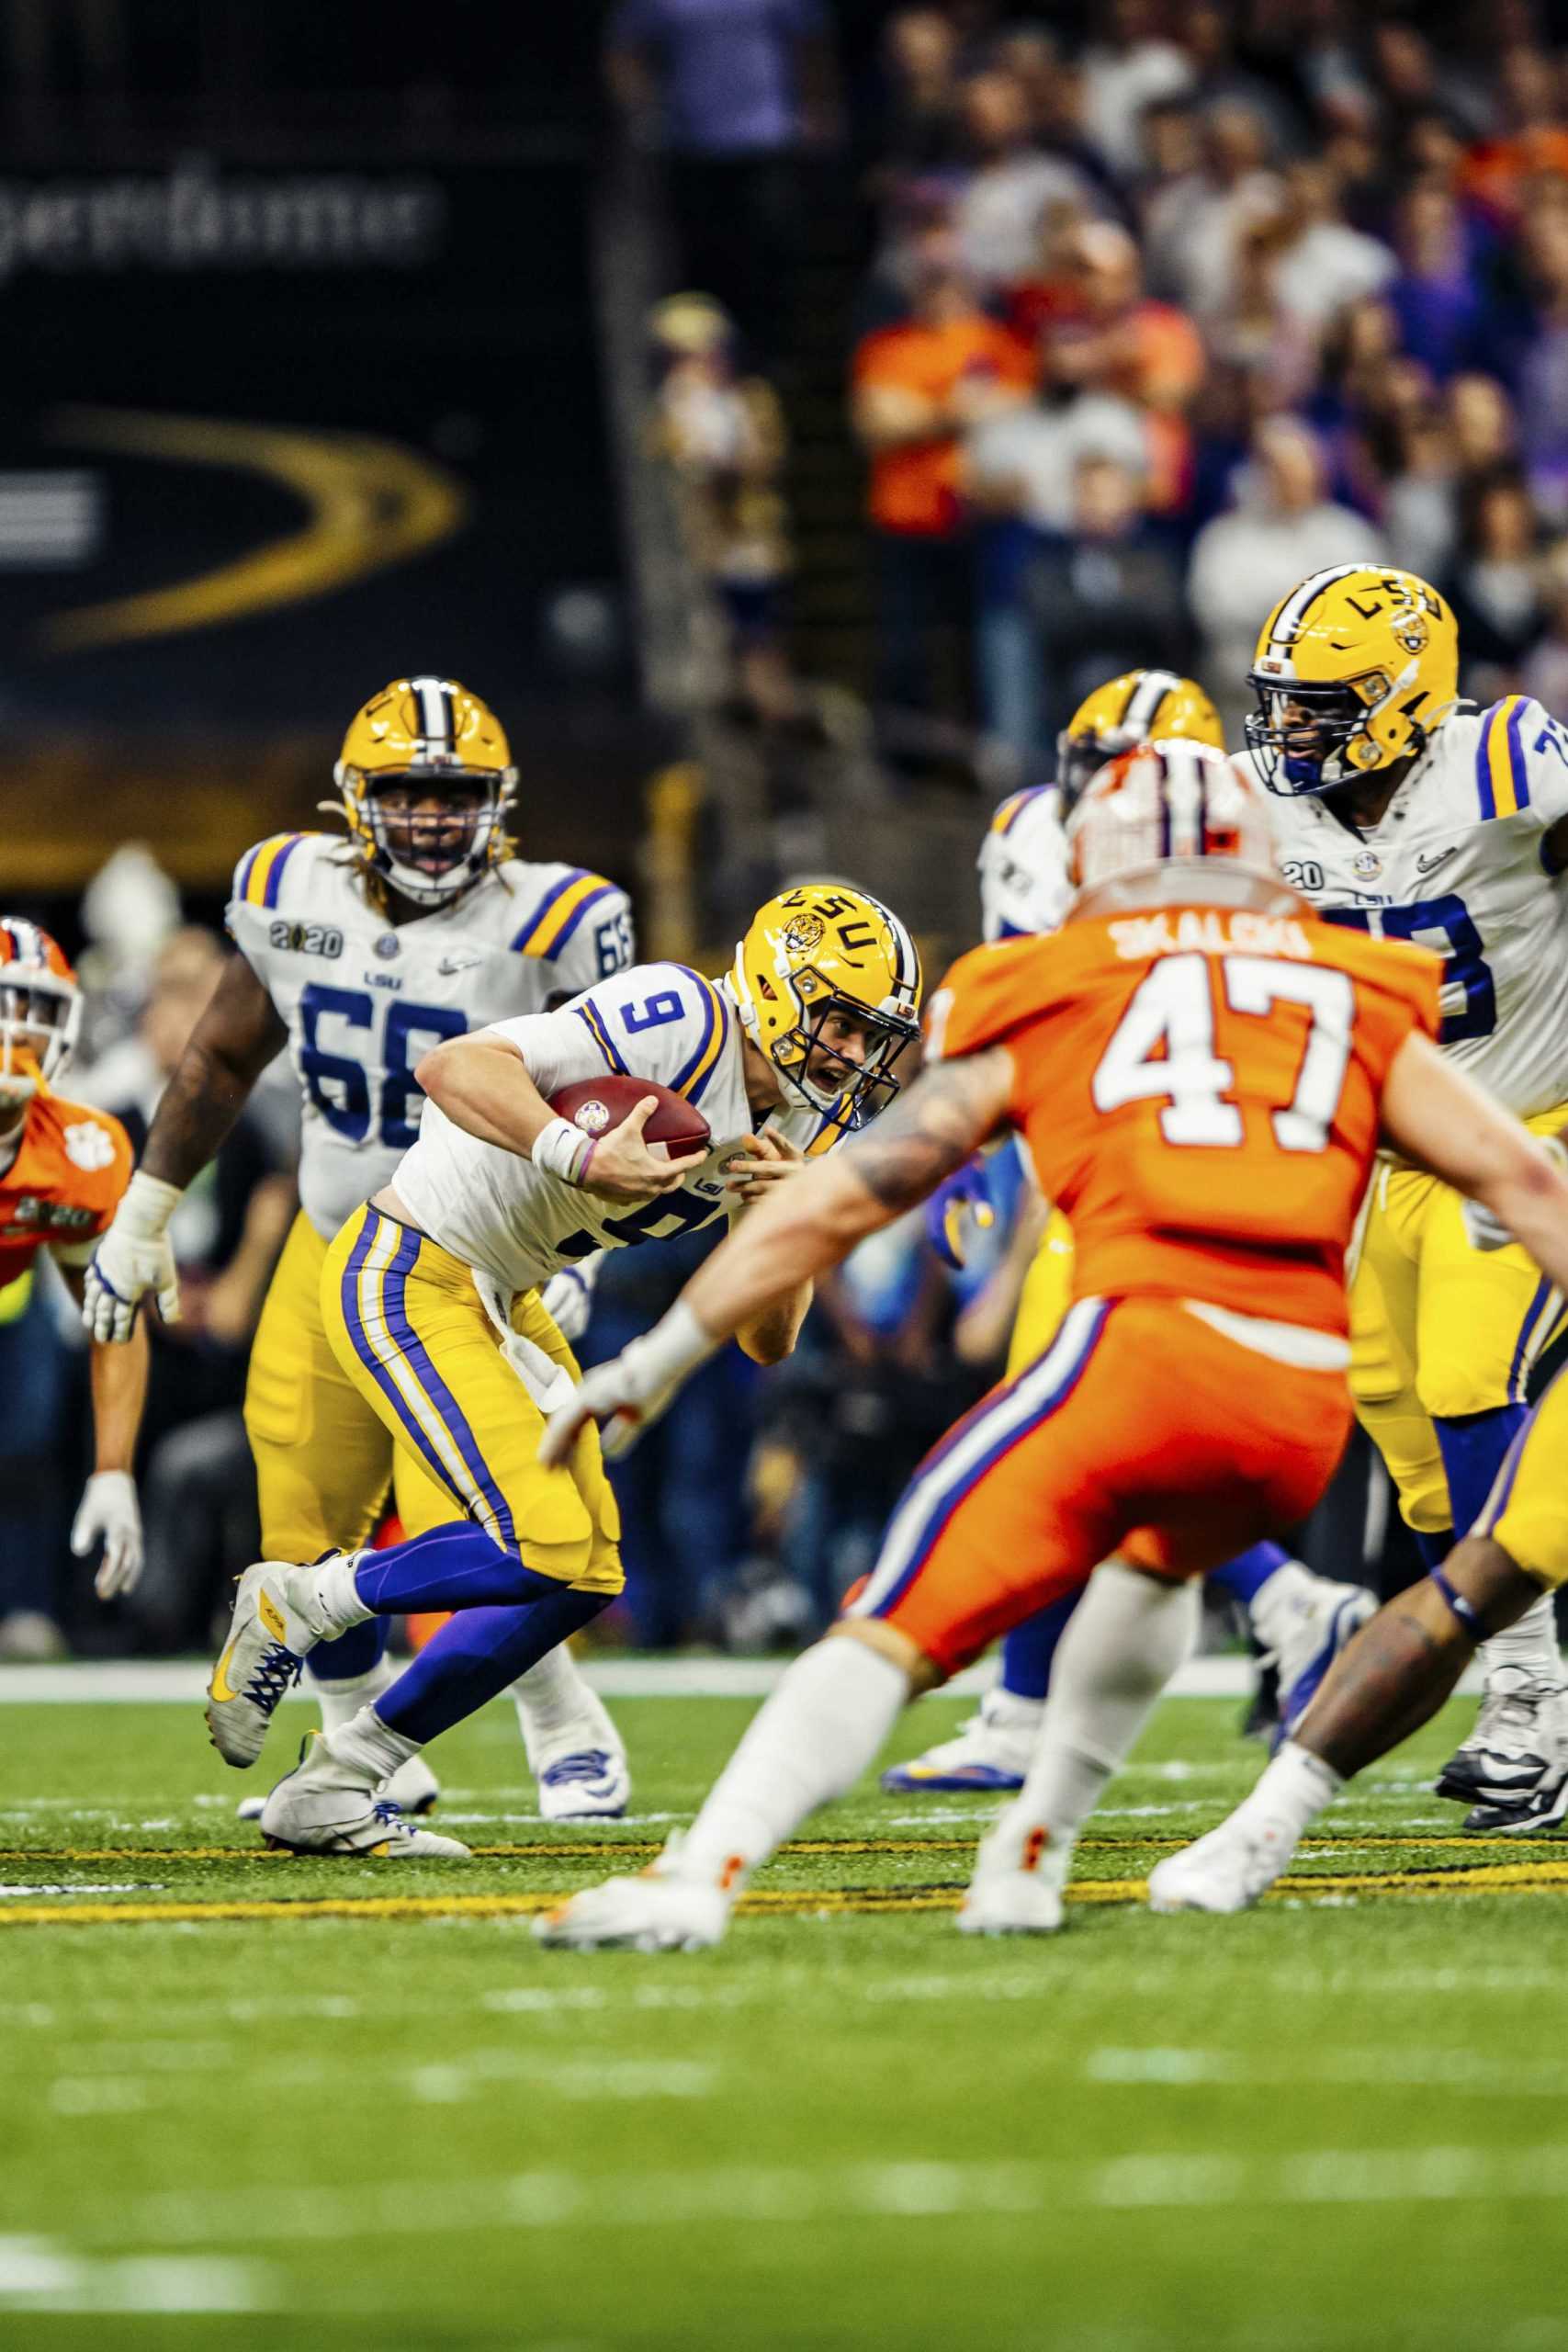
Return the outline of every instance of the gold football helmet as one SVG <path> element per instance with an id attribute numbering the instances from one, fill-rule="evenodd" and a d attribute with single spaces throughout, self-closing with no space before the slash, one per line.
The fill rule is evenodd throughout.
<path id="1" fill-rule="evenodd" d="M 1196 682 L 1163 669 L 1138 669 L 1107 682 L 1086 698 L 1059 736 L 1057 780 L 1065 814 L 1069 811 L 1098 769 L 1116 755 L 1147 740 L 1186 739 L 1224 750 L 1223 725 L 1212 701 Z"/>
<path id="2" fill-rule="evenodd" d="M 438 907 L 459 895 L 510 850 L 509 820 L 517 779 L 504 732 L 485 702 L 453 680 L 424 675 L 395 681 L 365 706 L 350 724 L 333 775 L 350 831 L 370 873 L 420 907 Z"/>
<path id="3" fill-rule="evenodd" d="M 859 1127 L 887 1105 L 898 1090 L 892 1066 L 917 1036 L 922 971 L 914 942 L 898 918 L 869 894 L 837 883 L 807 883 L 776 895 L 759 910 L 737 949 L 728 983 L 747 1036 L 770 1060 L 786 1085 L 841 1132 Z M 863 1064 L 823 1040 L 835 1015 L 848 1017 L 868 1033 Z"/>
<path id="4" fill-rule="evenodd" d="M 1261 632 L 1248 680 L 1260 707 L 1246 722 L 1246 739 L 1268 788 L 1287 797 L 1327 791 L 1418 755 L 1454 707 L 1458 689 L 1458 635 L 1452 613 L 1436 590 L 1415 574 L 1370 565 L 1340 565 L 1310 575 L 1274 608 Z"/>

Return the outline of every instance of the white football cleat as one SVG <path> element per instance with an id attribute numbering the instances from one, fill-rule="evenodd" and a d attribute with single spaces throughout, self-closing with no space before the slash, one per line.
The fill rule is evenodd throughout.
<path id="1" fill-rule="evenodd" d="M 956 1923 L 961 1933 L 988 1935 L 1055 1933 L 1063 1926 L 1063 1892 L 1070 1864 L 1071 1846 L 1053 1847 L 1043 1827 L 1017 1818 L 1023 1808 L 1016 1804 L 1006 1809 L 980 1844 L 972 1877 Z"/>
<path id="2" fill-rule="evenodd" d="M 1502 1664 L 1490 1675 L 1472 1732 L 1445 1765 L 1436 1785 L 1436 1793 L 1485 1810 L 1508 1807 L 1523 1814 L 1549 1805 L 1568 1775 L 1568 1689 L 1521 1666 Z M 1466 1826 L 1495 1827 L 1490 1820 Z"/>
<path id="3" fill-rule="evenodd" d="M 1311 1590 L 1269 1622 L 1279 1689 L 1279 1725 L 1270 1743 L 1275 1752 L 1292 1735 L 1339 1652 L 1377 1610 L 1379 1603 L 1371 1592 L 1361 1587 L 1314 1576 Z"/>
<path id="4" fill-rule="evenodd" d="M 457 1840 L 409 1825 L 397 1804 L 378 1794 L 357 1769 L 344 1766 L 332 1752 L 328 1738 L 317 1731 L 307 1735 L 297 1769 L 277 1783 L 265 1801 L 259 1823 L 266 1844 L 298 1853 L 370 1855 L 388 1858 L 468 1858 L 470 1849 Z"/>
<path id="5" fill-rule="evenodd" d="M 1005 1793 L 1021 1790 L 1034 1751 L 1045 1702 L 1020 1698 L 998 1685 L 984 1695 L 978 1711 L 951 1738 L 882 1773 L 881 1785 L 886 1792 L 902 1795 L 949 1792 Z"/>
<path id="6" fill-rule="evenodd" d="M 1235 1815 L 1190 1846 L 1160 1861 L 1149 1874 L 1148 1901 L 1152 1910 L 1164 1915 L 1186 1910 L 1231 1915 L 1250 1906 L 1287 1870 L 1298 1842 L 1282 1826 L 1265 1822 L 1251 1827 Z"/>
<path id="7" fill-rule="evenodd" d="M 227 1762 L 243 1770 L 253 1763 L 260 1751 L 274 1711 L 288 1690 L 298 1683 L 304 1659 L 326 1629 L 312 1623 L 299 1607 L 299 1589 L 311 1572 L 286 1564 L 262 1563 L 248 1568 L 240 1578 L 229 1634 L 209 1679 L 206 1716 L 212 1740 Z"/>
<path id="8" fill-rule="evenodd" d="M 638 1876 L 618 1876 L 575 1894 L 533 1922 L 533 1934 L 541 1944 L 552 1948 L 581 1951 L 621 1948 L 648 1951 L 700 1950 L 718 1944 L 727 1930 L 733 1899 L 716 1881 L 680 1869 L 681 1836 L 673 1833 L 658 1860 Z"/>
<path id="9" fill-rule="evenodd" d="M 433 1811 L 440 1797 L 440 1783 L 423 1756 L 415 1755 L 405 1759 L 378 1791 L 380 1796 L 396 1806 L 407 1817 L 424 1815 Z M 259 1821 L 269 1800 L 258 1794 L 242 1799 L 236 1808 L 236 1818 L 245 1821 Z"/>
<path id="10" fill-rule="evenodd" d="M 623 1741 L 603 1701 L 580 1679 L 579 1703 L 566 1725 L 553 1728 L 546 1737 L 535 1733 L 521 1701 L 518 1709 L 528 1761 L 537 1781 L 540 1817 L 554 1821 L 620 1816 L 626 1813 L 631 1792 L 631 1777 Z"/>

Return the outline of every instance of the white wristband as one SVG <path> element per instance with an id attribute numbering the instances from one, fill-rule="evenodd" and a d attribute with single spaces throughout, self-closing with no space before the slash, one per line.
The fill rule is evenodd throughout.
<path id="1" fill-rule="evenodd" d="M 116 1221 L 123 1227 L 132 1228 L 140 1238 L 153 1239 L 161 1238 L 183 1195 L 183 1188 L 152 1177 L 140 1169 L 131 1177 L 118 1209 Z"/>
<path id="2" fill-rule="evenodd" d="M 581 1184 L 595 1140 L 562 1116 L 556 1116 L 541 1130 L 530 1150 L 531 1163 L 570 1184 Z"/>
<path id="3" fill-rule="evenodd" d="M 633 1402 L 644 1402 L 688 1376 L 716 1352 L 720 1342 L 710 1336 L 690 1306 L 680 1298 L 648 1333 L 628 1342 L 620 1360 L 635 1392 Z"/>

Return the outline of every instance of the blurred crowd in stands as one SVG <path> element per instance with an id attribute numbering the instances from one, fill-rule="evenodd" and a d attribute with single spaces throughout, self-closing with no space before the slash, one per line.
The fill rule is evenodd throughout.
<path id="1" fill-rule="evenodd" d="M 1140 661 L 1194 669 L 1233 722 L 1258 623 L 1275 599 L 1314 566 L 1382 556 L 1436 580 L 1459 614 L 1467 691 L 1485 698 L 1519 685 L 1562 708 L 1568 687 L 1568 59 L 1551 10 L 1514 0 L 1477 8 L 1356 6 L 1343 0 L 1115 0 L 1095 8 L 953 0 L 887 9 L 871 45 L 857 13 L 807 0 L 626 0 L 609 20 L 611 91 L 669 159 L 682 274 L 723 298 L 757 357 L 779 365 L 777 284 L 810 156 L 837 150 L 870 257 L 845 352 L 852 430 L 864 454 L 876 612 L 877 704 L 966 718 L 1010 755 L 992 768 L 1001 785 L 1039 770 L 1063 721 L 1089 687 Z"/>

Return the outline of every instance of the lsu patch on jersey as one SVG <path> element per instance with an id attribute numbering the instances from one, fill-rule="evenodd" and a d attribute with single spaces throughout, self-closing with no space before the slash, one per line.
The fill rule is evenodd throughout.
<path id="1" fill-rule="evenodd" d="M 1363 831 L 1348 825 L 1316 797 L 1269 797 L 1279 860 L 1286 878 L 1333 922 L 1381 938 L 1417 942 L 1443 956 L 1441 1044 L 1514 1113 L 1527 1118 L 1568 1102 L 1568 883 L 1543 866 L 1543 834 L 1568 812 L 1568 732 L 1535 700 L 1516 695 L 1483 710 L 1462 706 L 1445 721 L 1376 826 Z"/>
<path id="2" fill-rule="evenodd" d="M 510 1016 L 541 1012 L 551 998 L 570 995 L 629 965 L 634 952 L 629 903 L 622 888 L 598 875 L 559 864 L 503 860 L 460 898 L 394 928 L 367 897 L 360 862 L 336 835 L 292 832 L 263 842 L 239 861 L 228 913 L 230 933 L 269 994 L 288 1033 L 288 1050 L 304 1095 L 299 1186 L 303 1209 L 321 1238 L 331 1239 L 353 1209 L 386 1182 L 418 1134 L 424 1101 L 412 1072 L 422 1055 L 444 1039 Z"/>
<path id="3" fill-rule="evenodd" d="M 1054 786 L 1041 786 L 1015 793 L 999 805 L 981 845 L 978 861 L 984 937 L 987 942 L 1055 931 L 1063 922 L 1072 894 L 1060 791 Z"/>
<path id="4" fill-rule="evenodd" d="M 28 1105 L 18 1153 L 0 1179 L 0 1289 L 20 1275 L 40 1247 L 49 1246 L 65 1263 L 85 1262 L 93 1241 L 106 1229 L 130 1179 L 133 1154 L 121 1123 L 103 1111 L 39 1091 Z"/>
<path id="5" fill-rule="evenodd" d="M 1069 923 L 1052 938 L 983 946 L 959 961 L 931 1004 L 930 1054 L 953 1057 L 1006 1042 L 1017 1074 L 1008 1119 L 1026 1138 L 1043 1194 L 1065 1212 L 1075 1238 L 1075 1296 L 1171 1295 L 1343 1335 L 1348 1328 L 1342 1262 L 1378 1142 L 1382 1086 L 1397 1050 L 1413 1029 L 1436 1034 L 1439 967 L 1429 952 L 1348 933 L 1315 919 L 1181 907 Z"/>
<path id="6" fill-rule="evenodd" d="M 492 1031 L 517 1046 L 536 1088 L 548 1098 L 569 1084 L 611 1072 L 658 1080 L 691 1101 L 709 1122 L 713 1147 L 679 1191 L 641 1204 L 618 1204 L 566 1182 L 519 1156 L 481 1142 L 427 1103 L 418 1141 L 391 1178 L 398 1194 L 422 1230 L 466 1263 L 489 1273 L 505 1289 L 521 1293 L 600 1249 L 630 1246 L 705 1227 L 729 1209 L 721 1174 L 726 1162 L 758 1124 L 746 1097 L 741 1025 L 726 987 L 678 964 L 656 962 L 621 972 L 553 1012 L 494 1022 Z M 771 1113 L 764 1124 L 807 1154 L 830 1148 L 840 1133 L 833 1122 L 801 1102 Z"/>

